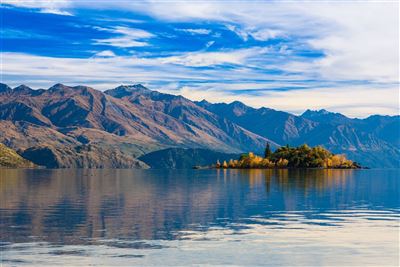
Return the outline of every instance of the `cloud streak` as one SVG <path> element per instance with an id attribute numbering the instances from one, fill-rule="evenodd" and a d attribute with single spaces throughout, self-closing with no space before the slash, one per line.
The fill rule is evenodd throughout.
<path id="1" fill-rule="evenodd" d="M 34 9 L 41 13 L 46 13 L 59 15 L 66 16 L 72 16 L 72 13 L 71 13 L 65 9 L 70 9 L 72 5 L 71 1 L 65 0 L 50 1 L 46 0 L 24 0 L 20 1 L 16 0 L 2 0 L 2 4 L 10 5 L 11 6 L 27 8 Z"/>
<path id="2" fill-rule="evenodd" d="M 101 45 L 106 45 L 125 48 L 132 47 L 140 47 L 150 45 L 144 41 L 155 36 L 151 33 L 140 29 L 131 28 L 119 26 L 114 28 L 103 28 L 97 27 L 98 30 L 110 32 L 117 35 L 119 37 L 115 37 L 106 39 L 96 39 L 94 44 Z"/>
<path id="3" fill-rule="evenodd" d="M 206 35 L 211 33 L 211 30 L 207 29 L 175 29 L 178 31 L 184 32 L 188 33 L 192 35 Z"/>

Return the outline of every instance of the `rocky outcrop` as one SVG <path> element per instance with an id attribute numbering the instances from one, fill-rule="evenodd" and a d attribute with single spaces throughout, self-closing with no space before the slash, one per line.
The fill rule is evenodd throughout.
<path id="1" fill-rule="evenodd" d="M 37 167 L 35 164 L 28 160 L 22 157 L 15 151 L 0 143 L 0 168 L 33 168 Z"/>

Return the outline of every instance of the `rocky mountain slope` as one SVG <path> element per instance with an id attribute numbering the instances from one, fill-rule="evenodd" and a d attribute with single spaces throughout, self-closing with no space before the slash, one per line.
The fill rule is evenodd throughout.
<path id="1" fill-rule="evenodd" d="M 238 152 L 250 149 L 257 151 L 262 149 L 266 142 L 274 142 L 249 131 L 196 105 L 192 102 L 180 96 L 173 96 L 151 91 L 140 86 L 120 87 L 105 93 L 83 86 L 69 87 L 58 83 L 47 90 L 35 90 L 23 85 L 12 89 L 3 83 L 0 87 L 0 142 L 19 150 L 27 157 L 37 161 L 43 153 L 46 159 L 40 162 L 48 167 L 108 167 L 112 168 L 145 167 L 136 158 L 148 152 L 169 147 L 192 147 L 216 149 L 227 152 Z M 130 96 L 120 96 L 119 92 L 127 92 Z"/>
<path id="2" fill-rule="evenodd" d="M 266 108 L 257 109 L 247 106 L 240 102 L 212 104 L 206 101 L 196 102 L 200 106 L 216 114 L 221 114 L 233 122 L 253 132 L 262 136 L 267 137 L 281 144 L 299 145 L 305 143 L 311 146 L 322 145 L 333 152 L 346 154 L 348 158 L 361 163 L 366 166 L 373 167 L 399 167 L 400 157 L 400 116 L 371 116 L 365 119 L 351 119 L 339 113 L 333 113 L 325 110 L 315 111 L 308 110 L 299 117 L 289 113 Z"/>
<path id="3" fill-rule="evenodd" d="M 276 146 L 278 145 L 273 141 L 264 136 L 264 138 L 245 129 L 232 122 L 228 119 L 208 111 L 186 98 L 179 96 L 152 91 L 140 85 L 134 86 L 121 86 L 114 89 L 105 91 L 105 93 L 119 99 L 129 102 L 142 110 L 146 110 L 148 114 L 159 113 L 165 114 L 180 125 L 195 135 L 190 137 L 195 146 L 199 144 L 204 145 L 208 148 L 215 148 L 214 144 L 218 144 L 219 150 L 231 151 L 235 150 L 239 152 L 249 148 L 258 151 L 262 150 L 267 141 Z M 183 135 L 179 129 L 175 128 L 175 134 Z M 196 137 L 200 133 L 200 140 Z M 213 141 L 218 139 L 218 142 Z"/>

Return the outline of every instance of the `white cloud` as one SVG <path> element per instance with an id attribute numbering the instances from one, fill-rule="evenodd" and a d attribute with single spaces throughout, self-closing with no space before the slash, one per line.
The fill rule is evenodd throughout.
<path id="1" fill-rule="evenodd" d="M 226 25 L 227 29 L 228 29 L 233 32 L 246 42 L 249 38 L 250 35 L 253 39 L 260 41 L 265 41 L 276 38 L 283 35 L 282 31 L 265 28 L 259 29 L 251 28 L 247 28 L 243 29 L 237 26 L 231 25 L 227 24 L 229 25 Z"/>
<path id="2" fill-rule="evenodd" d="M 253 38 L 260 41 L 265 41 L 276 38 L 281 35 L 283 35 L 283 33 L 281 31 L 269 29 L 260 29 L 262 30 L 257 30 L 250 33 Z"/>
<path id="3" fill-rule="evenodd" d="M 338 3 L 315 1 L 309 1 L 298 3 L 290 1 L 279 2 L 241 1 L 230 2 L 218 1 L 180 1 L 176 2 L 150 1 L 99 1 L 94 4 L 90 1 L 56 1 L 34 0 L 26 1 L 4 0 L 3 3 L 26 7 L 59 10 L 78 8 L 103 9 L 119 9 L 138 12 L 155 17 L 160 20 L 176 22 L 197 22 L 212 21 L 224 24 L 234 31 L 244 40 L 248 40 L 249 36 L 258 40 L 266 40 L 280 36 L 288 36 L 292 38 L 303 38 L 303 42 L 324 53 L 326 57 L 321 60 L 311 62 L 309 66 L 305 66 L 307 70 L 312 70 L 314 74 L 333 79 L 358 79 L 382 81 L 386 80 L 399 81 L 399 3 L 395 1 L 351 1 Z M 122 33 L 122 36 L 105 40 L 98 40 L 98 44 L 105 44 L 123 47 L 149 45 L 146 41 L 135 36 L 126 35 Z"/>
<path id="4" fill-rule="evenodd" d="M 199 52 L 185 53 L 178 56 L 174 56 L 166 57 L 162 59 L 162 63 L 169 63 L 187 66 L 192 67 L 201 67 L 218 65 L 229 64 L 236 64 L 240 65 L 245 64 L 247 59 L 261 54 L 266 51 L 266 49 L 258 48 L 251 48 L 249 49 L 242 49 L 226 51 L 216 52 Z"/>
<path id="5" fill-rule="evenodd" d="M 45 8 L 40 10 L 40 13 L 46 13 L 59 15 L 68 16 L 72 16 L 72 13 L 71 13 L 67 11 L 63 11 L 58 9 L 50 8 Z"/>
<path id="6" fill-rule="evenodd" d="M 95 27 L 99 30 L 111 32 L 120 36 L 112 38 L 104 39 L 95 39 L 95 44 L 103 45 L 107 45 L 126 48 L 129 47 L 140 47 L 150 45 L 144 41 L 155 36 L 151 33 L 140 29 L 138 29 L 119 26 L 117 27 L 108 29 L 108 28 Z"/>
<path id="7" fill-rule="evenodd" d="M 53 14 L 70 16 L 72 15 L 69 11 L 65 10 L 71 8 L 71 2 L 67 0 L 52 0 L 54 1 L 48 0 L 20 0 L 22 1 L 14 0 L 2 0 L 1 3 L 24 8 L 38 9 L 40 13 L 49 13 Z"/>
<path id="8" fill-rule="evenodd" d="M 9 83 L 12 85 L 23 83 L 35 86 L 46 87 L 58 82 L 65 82 L 92 85 L 97 88 L 102 89 L 109 89 L 108 84 L 114 84 L 138 82 L 176 81 L 188 80 L 192 79 L 197 80 L 204 78 L 201 74 L 194 70 L 188 70 L 180 66 L 172 65 L 162 65 L 159 58 L 146 59 L 133 56 L 125 57 L 97 56 L 96 54 L 90 58 L 57 58 L 17 53 L 4 52 L 0 54 L 3 63 L 2 68 L 2 82 Z M 110 52 L 103 53 L 110 55 Z"/>
<path id="9" fill-rule="evenodd" d="M 136 4 L 129 7 L 133 10 L 140 11 L 166 21 L 214 21 L 223 23 L 245 41 L 251 36 L 259 40 L 265 40 L 279 36 L 288 36 L 292 38 L 304 38 L 308 44 L 326 54 L 326 58 L 314 62 L 306 68 L 321 76 L 336 79 L 351 78 L 380 81 L 384 80 L 399 81 L 399 1 L 354 1 L 335 3 L 330 2 L 312 1 L 298 3 L 289 1 L 262 2 L 238 1 L 228 3 L 221 1 L 162 3 L 158 1 L 149 1 L 141 5 Z M 165 12 L 166 6 L 170 12 Z"/>
<path id="10" fill-rule="evenodd" d="M 94 57 L 114 57 L 116 56 L 114 52 L 110 50 L 106 50 L 99 52 L 94 55 Z"/>
<path id="11" fill-rule="evenodd" d="M 348 9 L 346 4 L 340 4 L 333 6 L 321 5 L 318 10 L 314 15 L 325 21 L 333 20 L 337 25 L 337 29 L 334 33 L 310 40 L 310 44 L 315 48 L 324 51 L 327 57 L 315 62 L 315 67 L 319 69 L 323 77 L 335 77 L 338 79 L 359 79 L 383 81 L 399 81 L 399 3 L 365 3 L 361 5 L 352 5 Z"/>
<path id="12" fill-rule="evenodd" d="M 178 31 L 186 32 L 191 34 L 194 35 L 207 35 L 211 33 L 211 30 L 207 29 L 175 29 Z"/>
<path id="13" fill-rule="evenodd" d="M 249 34 L 245 31 L 240 29 L 239 27 L 232 25 L 226 25 L 226 28 L 233 32 L 238 36 L 245 41 L 249 40 L 248 39 Z"/>

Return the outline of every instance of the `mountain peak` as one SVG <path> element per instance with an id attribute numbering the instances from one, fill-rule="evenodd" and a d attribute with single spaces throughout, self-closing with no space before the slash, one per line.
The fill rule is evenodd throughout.
<path id="1" fill-rule="evenodd" d="M 326 110 L 327 109 L 313 110 L 308 109 L 300 116 L 302 117 L 311 120 L 319 122 L 326 122 L 328 121 L 338 123 L 345 123 L 352 119 L 350 119 L 344 115 L 340 113 L 331 112 Z"/>
<path id="2" fill-rule="evenodd" d="M 29 87 L 23 84 L 19 86 L 14 88 L 13 90 L 17 92 L 30 92 L 34 90 Z"/>
<path id="3" fill-rule="evenodd" d="M 131 95 L 134 93 L 144 94 L 148 94 L 154 91 L 152 91 L 141 84 L 135 84 L 133 85 L 121 85 L 113 89 L 107 90 L 106 89 L 105 93 L 115 97 L 120 98 Z"/>
<path id="4" fill-rule="evenodd" d="M 63 87 L 67 87 L 63 84 L 59 83 L 55 84 L 51 87 L 54 88 L 52 87 L 56 88 Z"/>
<path id="5" fill-rule="evenodd" d="M 243 103 L 239 101 L 234 101 L 229 104 L 230 105 L 237 107 L 245 107 L 247 106 Z"/>
<path id="6" fill-rule="evenodd" d="M 133 84 L 135 85 L 130 85 L 130 87 L 137 89 L 145 90 L 149 90 L 150 91 L 149 89 L 141 84 Z"/>
<path id="7" fill-rule="evenodd" d="M 195 105 L 196 104 L 201 107 L 203 107 L 203 108 L 208 106 L 213 104 L 211 104 L 211 103 L 204 99 L 200 101 L 195 101 Z"/>
<path id="8" fill-rule="evenodd" d="M 0 83 L 0 93 L 6 92 L 10 92 L 12 89 L 6 84 Z"/>
<path id="9" fill-rule="evenodd" d="M 133 84 L 131 85 L 121 85 L 115 88 L 116 89 L 131 91 L 143 90 L 150 91 L 152 91 L 141 84 Z"/>
<path id="10" fill-rule="evenodd" d="M 68 89 L 71 88 L 63 84 L 59 83 L 58 83 L 56 84 L 55 84 L 48 89 L 51 91 L 53 91 L 62 90 Z"/>
<path id="11" fill-rule="evenodd" d="M 335 113 L 327 111 L 326 109 L 314 110 L 308 109 L 300 116 L 309 116 L 322 115 L 335 114 Z"/>
<path id="12" fill-rule="evenodd" d="M 243 103 L 239 101 L 234 101 L 230 103 L 229 106 L 233 107 L 232 112 L 238 116 L 239 116 L 246 113 L 249 109 L 249 107 Z"/>

